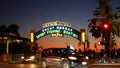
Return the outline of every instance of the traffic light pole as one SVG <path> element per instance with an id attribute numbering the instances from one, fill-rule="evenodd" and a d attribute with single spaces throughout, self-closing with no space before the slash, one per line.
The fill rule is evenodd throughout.
<path id="1" fill-rule="evenodd" d="M 111 46 L 111 24 L 108 22 L 103 22 L 103 23 L 102 27 L 103 25 L 102 30 L 102 36 L 104 40 L 105 50 L 105 56 L 107 60 L 108 60 L 110 56 Z"/>
<path id="2" fill-rule="evenodd" d="M 106 59 L 108 59 L 110 54 L 110 50 L 111 44 L 110 45 L 111 37 L 111 25 L 109 25 L 110 23 L 109 18 L 110 20 L 110 7 L 109 0 L 98 0 L 100 11 L 101 18 L 102 17 L 106 17 L 106 19 L 101 21 L 104 22 L 102 23 L 103 25 L 102 24 L 103 32 L 102 31 L 103 35 L 102 35 L 104 39 L 105 50 L 106 54 Z M 104 23 L 105 22 L 107 21 L 107 23 Z"/>
<path id="3" fill-rule="evenodd" d="M 106 57 L 107 59 L 109 57 L 110 47 L 110 34 L 107 34 L 106 38 L 105 36 L 104 39 L 105 37 L 104 43 L 105 47 Z"/>

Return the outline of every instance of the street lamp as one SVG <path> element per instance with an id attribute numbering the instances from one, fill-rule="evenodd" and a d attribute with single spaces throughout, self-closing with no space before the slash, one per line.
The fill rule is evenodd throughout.
<path id="1" fill-rule="evenodd" d="M 84 43 L 85 43 L 85 29 L 81 29 L 80 32 L 81 38 L 81 42 Z"/>
<path id="2" fill-rule="evenodd" d="M 84 47 L 84 52 L 85 50 L 85 48 L 87 47 L 85 47 L 86 35 L 85 29 L 81 29 L 80 32 L 80 41 L 82 45 L 83 43 Z"/>

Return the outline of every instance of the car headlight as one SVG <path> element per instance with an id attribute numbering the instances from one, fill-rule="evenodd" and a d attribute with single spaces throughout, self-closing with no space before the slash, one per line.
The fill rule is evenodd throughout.
<path id="1" fill-rule="evenodd" d="M 75 57 L 69 56 L 71 57 L 67 57 L 72 60 L 77 60 L 77 58 Z"/>
<path id="2" fill-rule="evenodd" d="M 35 57 L 33 56 L 31 56 L 30 59 L 35 59 Z"/>
<path id="3" fill-rule="evenodd" d="M 84 57 L 88 60 L 89 60 L 89 57 L 88 56 Z"/>
<path id="4" fill-rule="evenodd" d="M 82 65 L 87 65 L 87 62 L 82 62 Z"/>
<path id="5" fill-rule="evenodd" d="M 21 56 L 21 59 L 24 59 L 24 56 Z"/>

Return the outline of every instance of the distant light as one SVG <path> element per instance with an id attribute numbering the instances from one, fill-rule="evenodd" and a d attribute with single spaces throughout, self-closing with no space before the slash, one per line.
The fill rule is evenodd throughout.
<path id="1" fill-rule="evenodd" d="M 85 38 L 86 34 L 85 29 L 81 29 L 80 32 L 81 38 L 80 39 L 81 43 L 85 43 L 86 37 Z"/>
<path id="2" fill-rule="evenodd" d="M 31 42 L 34 42 L 34 38 L 35 34 L 34 36 L 35 31 L 33 30 L 31 30 Z"/>
<path id="3" fill-rule="evenodd" d="M 53 21 L 55 22 L 50 22 L 43 24 L 42 23 L 43 28 L 44 28 L 52 26 L 65 26 L 69 27 L 73 26 L 69 23 L 65 22 Z"/>
<path id="4" fill-rule="evenodd" d="M 34 42 L 34 33 L 31 33 L 31 42 Z"/>
<path id="5" fill-rule="evenodd" d="M 82 37 L 81 41 L 84 42 L 85 42 L 85 32 L 82 32 Z"/>
<path id="6" fill-rule="evenodd" d="M 71 50 L 75 50 L 74 46 L 71 45 L 69 46 Z"/>

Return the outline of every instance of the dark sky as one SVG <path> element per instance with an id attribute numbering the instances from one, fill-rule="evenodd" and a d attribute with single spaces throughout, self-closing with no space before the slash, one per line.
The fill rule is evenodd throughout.
<path id="1" fill-rule="evenodd" d="M 59 21 L 71 23 L 74 29 L 78 30 L 83 29 L 87 29 L 88 27 L 88 20 L 92 18 L 93 18 L 93 13 L 92 13 L 95 9 L 99 7 L 97 0 L 0 0 L 0 25 L 3 24 L 5 24 L 7 26 L 14 23 L 18 24 L 19 28 L 19 33 L 20 31 L 21 36 L 30 38 L 30 30 L 33 29 L 36 31 L 40 30 L 42 28 L 42 24 L 54 21 Z M 72 45 L 78 46 L 79 41 L 77 41 L 72 38 L 65 37 L 64 40 L 61 38 L 56 38 L 44 37 L 43 39 L 39 39 L 41 40 L 39 45 L 41 46 L 42 45 L 48 47 L 49 45 L 54 46 L 64 46 L 74 44 Z M 110 0 L 110 4 L 112 5 L 112 8 L 120 7 L 120 0 Z M 92 48 L 94 47 L 94 43 L 98 40 L 96 40 L 92 37 L 90 37 L 90 41 L 92 46 L 90 47 Z M 120 42 L 120 38 L 119 41 L 117 38 L 117 42 Z M 54 41 L 56 40 L 58 40 L 59 41 Z M 52 39 L 53 41 L 51 41 Z M 60 41 L 61 39 L 61 43 Z M 47 41 L 44 41 L 45 40 Z M 49 43 L 51 44 L 48 44 Z M 120 43 L 119 44 L 120 46 Z"/>
<path id="2" fill-rule="evenodd" d="M 93 17 L 92 14 L 92 12 L 96 9 L 94 8 L 98 8 L 98 4 L 97 0 L 0 0 L 0 24 L 5 24 L 7 26 L 11 24 L 15 23 L 19 25 L 19 31 L 22 36 L 26 37 L 30 37 L 30 30 L 33 29 L 37 31 L 41 29 L 41 25 L 44 23 L 50 22 L 53 21 L 57 21 L 68 22 L 72 24 L 73 28 L 77 29 L 78 30 L 82 28 L 87 29 L 88 27 L 88 20 Z M 111 0 L 110 2 L 113 7 L 115 7 L 120 6 L 120 0 Z"/>
<path id="3" fill-rule="evenodd" d="M 83 28 L 87 29 L 88 23 L 88 21 L 91 17 L 92 19 L 92 12 L 98 7 L 98 3 L 97 0 L 0 0 L 0 24 L 3 24 L 8 25 L 14 23 L 18 24 L 20 28 L 20 32 L 22 36 L 29 37 L 29 33 L 31 29 L 35 29 L 36 31 L 40 29 L 42 24 L 45 23 L 53 21 L 59 21 L 68 22 L 72 24 L 74 29 L 80 30 L 78 29 Z M 111 0 L 111 4 L 116 7 L 116 6 L 120 6 L 120 0 Z"/>
<path id="4" fill-rule="evenodd" d="M 0 24 L 4 24 L 7 25 L 14 23 L 18 24 L 20 28 L 20 32 L 22 36 L 29 37 L 29 33 L 31 29 L 35 29 L 36 31 L 40 29 L 41 29 L 41 25 L 44 23 L 50 22 L 52 21 L 56 21 L 56 20 L 58 21 L 69 22 L 74 26 L 72 27 L 78 30 L 81 28 L 87 28 L 88 22 L 87 20 L 91 18 L 92 16 L 92 12 L 97 6 L 98 8 L 98 4 L 96 0 L 87 0 L 89 1 L 83 0 L 0 0 Z"/>

